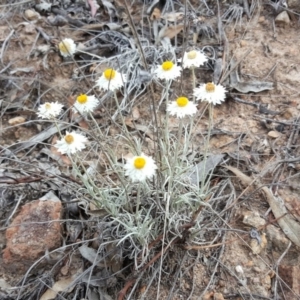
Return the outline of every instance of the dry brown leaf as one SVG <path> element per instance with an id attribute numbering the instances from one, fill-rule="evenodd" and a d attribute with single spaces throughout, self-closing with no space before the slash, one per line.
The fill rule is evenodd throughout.
<path id="1" fill-rule="evenodd" d="M 138 108 L 137 107 L 133 107 L 132 111 L 132 115 L 131 113 L 132 117 L 133 120 L 138 120 L 140 117 L 140 113 Z"/>
<path id="2" fill-rule="evenodd" d="M 140 131 L 144 133 L 150 138 L 153 140 L 154 140 L 154 133 L 150 130 L 148 126 L 139 124 L 136 124 L 130 121 L 125 120 L 126 125 L 132 128 Z"/>
<path id="3" fill-rule="evenodd" d="M 151 21 L 158 20 L 161 18 L 161 10 L 157 8 L 154 8 L 152 13 L 150 17 L 150 19 Z"/>
<path id="4" fill-rule="evenodd" d="M 40 300 L 50 300 L 55 299 L 55 298 L 59 292 L 66 291 L 70 292 L 73 290 L 74 286 L 71 286 L 71 285 L 76 277 L 77 276 L 73 276 L 65 279 L 62 279 L 58 281 L 54 284 L 52 288 L 50 288 L 41 296 Z"/>
<path id="5" fill-rule="evenodd" d="M 91 16 L 93 17 L 95 16 L 97 11 L 100 6 L 98 4 L 96 0 L 86 0 L 86 3 L 90 6 L 91 12 Z"/>
<path id="6" fill-rule="evenodd" d="M 170 13 L 164 14 L 164 15 L 160 17 L 166 20 L 171 22 L 175 22 L 182 21 L 184 17 L 184 13 L 180 12 L 172 12 Z"/>
<path id="7" fill-rule="evenodd" d="M 159 33 L 159 38 L 162 39 L 166 37 L 170 39 L 174 38 L 182 29 L 183 31 L 184 26 L 182 23 L 181 25 L 167 26 L 163 27 Z"/>

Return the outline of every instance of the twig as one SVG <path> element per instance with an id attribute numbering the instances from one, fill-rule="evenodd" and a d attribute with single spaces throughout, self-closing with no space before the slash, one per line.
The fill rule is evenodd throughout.
<path id="1" fill-rule="evenodd" d="M 276 273 L 277 275 L 278 273 L 278 268 L 281 262 L 281 261 L 287 253 L 290 248 L 292 244 L 290 241 L 287 247 L 283 253 L 281 255 L 277 261 L 275 265 Z M 277 282 L 278 284 L 277 277 L 275 281 L 274 292 L 274 299 L 277 299 Z"/>
<path id="2" fill-rule="evenodd" d="M 3 59 L 4 51 L 9 40 L 12 36 L 14 34 L 15 30 L 13 29 L 6 38 L 3 43 L 0 54 L 1 63 L 3 64 Z"/>
<path id="3" fill-rule="evenodd" d="M 22 199 L 23 200 L 25 197 L 22 195 L 20 195 L 20 196 L 14 208 L 14 209 L 8 218 L 6 219 L 5 226 L 7 226 L 11 218 L 12 218 L 19 206 Z"/>
<path id="4" fill-rule="evenodd" d="M 23 1 L 14 3 L 2 5 L 0 5 L 0 8 L 8 7 L 17 6 L 19 5 L 20 6 L 23 4 L 29 3 L 34 1 L 36 0 L 25 0 Z"/>
<path id="5" fill-rule="evenodd" d="M 250 12 L 248 0 L 243 0 L 244 11 L 245 11 L 249 19 L 251 17 Z"/>
<path id="6" fill-rule="evenodd" d="M 252 51 L 252 49 L 248 49 L 244 55 L 232 66 L 230 66 L 230 70 L 228 71 L 223 75 L 222 76 L 220 80 L 220 83 L 224 82 L 231 73 L 232 72 L 236 69 L 239 65 Z"/>
<path id="7" fill-rule="evenodd" d="M 300 123 L 296 123 L 288 122 L 279 121 L 272 119 L 268 118 L 258 115 L 253 115 L 254 118 L 257 118 L 265 120 L 269 122 L 271 122 L 287 126 L 293 126 L 298 127 L 300 124 Z"/>

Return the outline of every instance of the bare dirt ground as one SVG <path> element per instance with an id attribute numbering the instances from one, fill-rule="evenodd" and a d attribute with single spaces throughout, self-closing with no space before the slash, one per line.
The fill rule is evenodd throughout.
<path id="1" fill-rule="evenodd" d="M 72 210 L 68 202 L 75 197 L 81 186 L 70 170 L 70 161 L 57 155 L 51 147 L 54 143 L 53 134 L 47 135 L 49 124 L 37 118 L 36 111 L 39 104 L 56 100 L 65 107 L 64 121 L 86 129 L 86 121 L 73 119 L 68 111 L 77 95 L 92 88 L 95 76 L 111 64 L 111 59 L 124 50 L 125 39 L 97 40 L 99 32 L 116 32 L 136 44 L 136 36 L 129 30 L 123 30 L 130 19 L 122 1 L 109 1 L 116 11 L 111 16 L 107 5 L 100 1 L 97 13 L 92 18 L 91 11 L 84 1 L 60 1 L 37 8 L 35 1 L 1 3 L 0 36 L 0 111 L 1 115 L 0 134 L 0 217 L 1 221 L 0 242 L 2 251 L 7 247 L 6 231 L 15 215 L 25 203 L 38 199 L 51 190 L 62 200 L 62 241 L 69 246 L 58 254 L 44 255 L 43 260 L 32 268 L 22 266 L 22 261 L 5 264 L 0 256 L 0 299 L 231 299 L 300 299 L 300 262 L 299 241 L 300 215 L 299 181 L 300 161 L 299 115 L 300 49 L 299 21 L 300 5 L 291 0 L 286 8 L 285 1 L 249 0 L 249 17 L 245 1 L 219 1 L 219 12 L 217 1 L 183 1 L 167 1 L 166 10 L 180 12 L 185 6 L 197 13 L 203 30 L 195 45 L 213 59 L 203 69 L 195 71 L 200 82 L 218 78 L 228 91 L 226 102 L 214 108 L 214 123 L 211 131 L 210 150 L 213 155 L 223 154 L 224 164 L 217 167 L 211 180 L 211 186 L 218 186 L 213 204 L 220 218 L 211 219 L 209 213 L 203 215 L 202 244 L 189 243 L 187 239 L 171 245 L 162 257 L 151 264 L 150 259 L 136 272 L 131 256 L 118 250 L 113 263 L 109 254 L 111 249 L 106 249 L 109 266 L 99 265 L 91 269 L 91 259 L 77 249 L 86 241 L 89 249 L 99 249 L 100 240 L 95 239 L 105 227 L 97 221 L 102 217 L 99 211 L 89 214 L 79 206 Z M 123 114 L 129 129 L 146 135 L 149 149 L 153 142 L 147 128 L 151 120 L 148 89 L 141 90 L 125 105 Z M 114 115 L 116 108 L 112 100 L 103 101 L 93 116 L 107 134 L 107 139 L 121 159 L 125 147 L 122 139 L 118 137 L 119 128 L 106 114 Z M 160 42 L 155 46 L 146 12 L 151 3 L 144 1 L 127 1 L 130 14 L 139 36 L 145 37 L 152 47 L 163 47 Z M 193 128 L 193 156 L 202 156 L 208 125 L 208 116 L 203 102 L 198 106 L 203 115 Z M 71 38 L 80 46 L 94 55 L 81 53 L 68 60 L 62 58 L 56 45 L 65 37 Z M 170 40 L 180 58 L 186 46 L 184 39 L 188 36 L 188 47 L 193 46 L 193 30 L 187 21 L 182 21 L 187 31 L 181 31 Z M 189 71 L 184 69 L 182 78 L 172 86 L 172 93 L 178 94 L 192 80 Z M 54 282 L 62 285 L 53 296 L 44 296 L 45 291 L 53 288 Z M 161 85 L 154 84 L 156 104 L 160 101 Z M 89 163 L 102 160 L 100 154 L 88 157 Z M 160 250 L 149 244 L 149 251 L 153 250 L 152 259 Z M 97 64 L 97 57 L 107 57 L 107 63 Z M 172 118 L 169 125 L 178 128 L 178 121 Z M 220 77 L 216 71 L 219 63 L 223 69 Z M 158 115 L 164 115 L 163 104 Z M 105 100 L 105 92 L 98 95 Z M 114 24 L 123 28 L 114 29 Z M 232 17 L 235 11 L 237 18 Z"/>

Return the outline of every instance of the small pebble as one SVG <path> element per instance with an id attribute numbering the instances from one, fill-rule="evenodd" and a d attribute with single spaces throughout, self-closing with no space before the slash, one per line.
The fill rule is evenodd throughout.
<path id="1" fill-rule="evenodd" d="M 27 19 L 31 21 L 39 19 L 40 17 L 39 13 L 33 10 L 29 9 L 27 9 L 24 14 Z"/>
<path id="2" fill-rule="evenodd" d="M 281 136 L 280 132 L 276 131 L 270 131 L 268 134 L 268 136 L 275 139 Z"/>
<path id="3" fill-rule="evenodd" d="M 13 126 L 16 125 L 24 123 L 26 120 L 24 117 L 20 116 L 16 117 L 15 117 L 8 120 L 8 123 Z"/>
<path id="4" fill-rule="evenodd" d="M 289 24 L 290 23 L 290 19 L 288 13 L 286 11 L 282 11 L 275 19 L 275 23 L 278 25 L 284 25 L 284 26 Z"/>

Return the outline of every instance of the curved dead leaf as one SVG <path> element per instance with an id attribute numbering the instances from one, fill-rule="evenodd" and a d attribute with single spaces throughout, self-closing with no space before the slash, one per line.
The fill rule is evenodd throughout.
<path id="1" fill-rule="evenodd" d="M 183 31 L 184 26 L 182 23 L 181 25 L 167 26 L 163 27 L 160 31 L 158 35 L 158 36 L 160 40 L 166 37 L 170 39 L 174 38 L 182 29 Z"/>
<path id="2" fill-rule="evenodd" d="M 65 279 L 62 279 L 58 281 L 54 284 L 52 288 L 50 288 L 41 296 L 40 300 L 50 300 L 55 299 L 58 293 L 64 291 L 66 291 L 71 292 L 75 286 L 71 284 L 74 282 L 74 281 L 76 277 L 74 274 L 73 276 Z"/>

